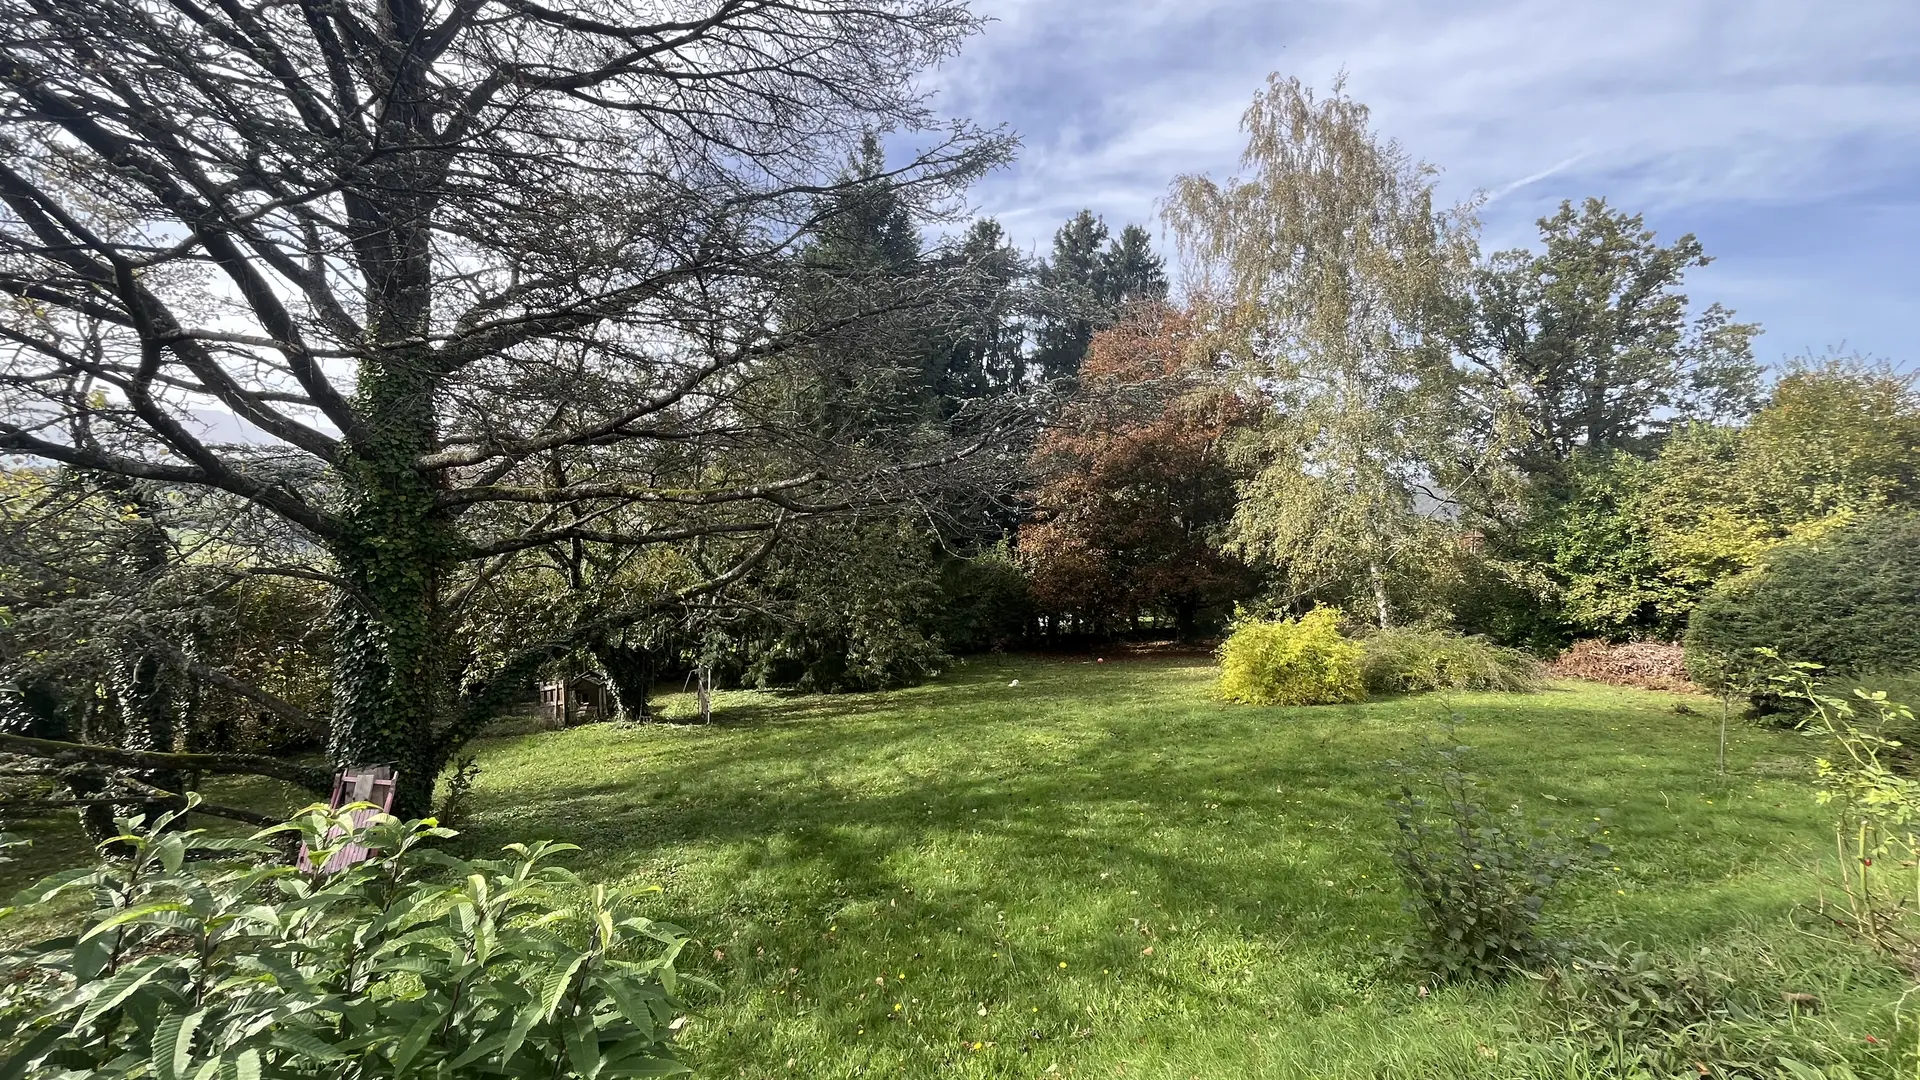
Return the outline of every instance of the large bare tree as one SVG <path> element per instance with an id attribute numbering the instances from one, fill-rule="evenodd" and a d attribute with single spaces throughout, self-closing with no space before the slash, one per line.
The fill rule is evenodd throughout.
<path id="1" fill-rule="evenodd" d="M 751 571 L 788 521 L 914 498 L 934 485 L 960 483 L 1002 430 L 994 408 L 962 408 L 950 420 L 821 433 L 780 390 L 781 381 L 844 349 L 883 308 L 937 303 L 953 284 L 951 266 L 813 320 L 780 304 L 796 245 L 818 225 L 850 149 L 875 129 L 917 148 L 883 177 L 918 208 L 935 212 L 1011 148 L 1003 134 L 935 120 L 916 80 L 979 25 L 957 0 L 0 0 L 0 288 L 14 303 L 0 323 L 0 451 L 139 481 L 219 491 L 282 522 L 293 535 L 248 570 L 325 578 L 340 597 L 331 751 L 335 761 L 397 763 L 400 813 L 423 811 L 442 763 L 538 664 L 654 606 L 713 591 Z M 558 637 L 526 641 L 482 672 L 450 645 L 461 614 L 521 553 L 556 544 L 695 543 L 694 575 L 657 598 L 618 605 Z M 208 417 L 246 432 L 217 438 Z"/>

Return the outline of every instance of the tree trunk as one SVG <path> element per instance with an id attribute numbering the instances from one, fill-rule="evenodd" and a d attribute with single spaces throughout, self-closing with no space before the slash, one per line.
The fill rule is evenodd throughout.
<path id="1" fill-rule="evenodd" d="M 433 356 L 424 350 L 394 349 L 380 359 L 361 364 L 358 403 L 367 431 L 342 465 L 346 536 L 334 545 L 334 555 L 351 588 L 339 599 L 330 757 L 335 766 L 391 765 L 398 771 L 393 812 L 404 819 L 430 814 L 433 786 L 453 749 L 440 734 L 451 718 L 455 664 L 446 652 L 452 637 L 440 607 L 441 582 L 462 553 L 462 539 L 435 500 L 436 491 L 413 463 L 430 448 L 435 433 Z"/>
<path id="2" fill-rule="evenodd" d="M 1376 614 L 1379 627 L 1383 629 L 1389 628 L 1391 624 L 1391 612 L 1386 587 L 1384 569 L 1378 561 L 1372 561 L 1368 569 L 1369 581 L 1376 609 Z"/>
<path id="3" fill-rule="evenodd" d="M 1186 595 L 1177 599 L 1173 606 L 1176 639 L 1182 642 L 1190 641 L 1194 636 L 1197 620 L 1198 598 L 1191 595 Z"/>
<path id="4" fill-rule="evenodd" d="M 181 729 L 181 673 L 167 665 L 150 652 L 132 652 L 116 656 L 110 667 L 109 684 L 122 717 L 121 747 L 128 750 L 170 753 L 178 749 L 176 742 Z M 184 791 L 184 775 L 173 770 L 141 770 L 134 775 L 137 780 L 167 791 Z M 129 815 L 137 813 L 151 815 L 161 808 L 158 804 L 131 803 L 114 806 L 115 813 Z"/>
<path id="5" fill-rule="evenodd" d="M 633 722 L 645 722 L 651 719 L 649 697 L 654 671 L 653 657 L 649 651 L 629 645 L 596 643 L 589 646 L 589 650 L 605 678 L 608 692 L 618 718 Z"/>
<path id="6" fill-rule="evenodd" d="M 343 200 L 353 238 L 353 257 L 365 284 L 365 338 L 373 344 L 358 364 L 353 411 L 358 423 L 340 463 L 344 530 L 330 546 L 349 587 L 340 603 L 330 753 L 335 766 L 388 764 L 397 770 L 393 812 L 404 819 L 429 815 L 437 775 L 461 740 L 453 731 L 458 663 L 447 654 L 452 637 L 440 602 L 442 581 L 458 563 L 466 545 L 449 514 L 437 504 L 436 482 L 415 465 L 436 446 L 438 393 L 450 370 L 431 346 L 433 294 L 432 227 L 448 158 L 420 148 L 435 142 L 426 52 L 418 47 L 426 5 L 385 5 L 390 20 L 381 30 L 393 47 L 367 59 L 384 67 L 380 80 L 392 89 L 382 98 L 377 127 L 389 146 L 415 148 L 378 157 L 366 184 L 347 188 Z"/>
<path id="7" fill-rule="evenodd" d="M 167 663 L 137 631 L 120 635 L 107 666 L 107 685 L 121 720 L 119 745 L 126 750 L 173 753 L 184 726 L 186 692 L 184 673 Z M 171 552 L 167 532 L 155 519 L 145 497 L 138 487 L 122 477 L 101 477 L 99 484 L 133 511 L 127 520 L 127 537 L 119 558 L 136 580 L 149 588 L 162 579 L 170 566 Z M 173 770 L 143 770 L 134 774 L 136 780 L 169 791 L 182 791 L 183 775 Z M 115 805 L 112 812 L 119 815 L 146 814 L 150 818 L 165 807 L 143 802 Z"/>
<path id="8" fill-rule="evenodd" d="M 63 784 L 80 805 L 76 809 L 80 826 L 86 836 L 96 845 L 108 840 L 120 833 L 113 820 L 120 808 L 110 803 L 86 801 L 102 794 L 105 790 L 105 783 L 98 776 L 82 773 L 77 773 L 64 778 Z"/>

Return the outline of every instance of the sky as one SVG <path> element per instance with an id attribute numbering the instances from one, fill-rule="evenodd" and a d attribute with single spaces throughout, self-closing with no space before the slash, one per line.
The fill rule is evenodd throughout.
<path id="1" fill-rule="evenodd" d="M 1142 221 L 1161 235 L 1157 205 L 1176 174 L 1233 175 L 1242 145 L 1238 118 L 1270 72 L 1297 76 L 1323 92 L 1344 70 L 1349 94 L 1371 107 L 1377 130 L 1443 170 L 1440 190 L 1449 200 L 1484 192 L 1482 248 L 1489 251 L 1535 241 L 1534 221 L 1566 200 L 1596 196 L 1643 216 L 1664 241 L 1692 231 L 1717 261 L 1687 278 L 1696 307 L 1717 300 L 1765 329 L 1755 351 L 1766 362 L 1847 350 L 1920 369 L 1920 0 L 976 0 L 972 8 L 995 21 L 931 79 L 940 112 L 1009 126 L 1023 141 L 1018 161 L 975 186 L 977 211 L 997 217 L 1020 247 L 1044 253 L 1059 222 L 1087 206 L 1113 226 Z"/>

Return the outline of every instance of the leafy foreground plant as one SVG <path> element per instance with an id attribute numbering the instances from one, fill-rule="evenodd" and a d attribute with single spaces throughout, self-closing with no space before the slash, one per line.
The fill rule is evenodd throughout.
<path id="1" fill-rule="evenodd" d="M 1852 701 L 1817 690 L 1818 665 L 1795 663 L 1772 680 L 1787 695 L 1811 706 L 1804 725 L 1828 738 L 1831 749 L 1816 760 L 1820 802 L 1833 810 L 1838 871 L 1831 879 L 1839 898 L 1820 897 L 1819 911 L 1849 937 L 1869 945 L 1912 974 L 1920 975 L 1920 781 L 1889 764 L 1902 745 L 1885 732 L 1910 727 L 1915 719 L 1910 707 L 1890 701 L 1886 693 L 1855 689 Z"/>
<path id="2" fill-rule="evenodd" d="M 1859 1028 L 1859 1018 L 1831 1012 L 1826 997 L 1868 984 L 1897 994 L 1906 981 L 1878 965 L 1811 971 L 1761 940 L 1749 939 L 1682 952 L 1589 942 L 1581 956 L 1530 977 L 1536 979 L 1555 1014 L 1542 1026 L 1504 1030 L 1513 1041 L 1530 1046 L 1525 1056 L 1528 1077 L 1616 1077 L 1625 1080 L 1710 1076 L 1724 1080 L 1859 1080 L 1863 1077 L 1911 1076 L 1910 1055 L 1902 1051 L 1894 1017 L 1881 1016 L 1888 1026 L 1878 1038 Z"/>
<path id="3" fill-rule="evenodd" d="M 681 929 L 639 917 L 597 885 L 579 908 L 554 907 L 555 891 L 584 892 L 575 875 L 542 862 L 572 844 L 510 845 L 508 859 L 467 861 L 424 845 L 453 834 L 430 819 L 404 822 L 381 814 L 356 829 L 347 814 L 365 805 L 333 812 L 317 806 L 246 841 L 172 828 L 179 814 L 121 819 L 120 834 L 101 844 L 100 864 L 48 878 L 21 894 L 0 916 L 90 891 L 97 905 L 71 933 L 5 956 L 11 977 L 0 991 L 0 1074 L 44 1080 L 150 1076 L 164 1080 L 241 1080 L 259 1077 L 638 1077 L 685 1073 L 669 1044 L 679 1016 L 674 962 L 686 939 Z M 275 837 L 304 838 L 318 866 L 347 844 L 364 845 L 373 857 L 325 878 L 284 865 Z"/>
<path id="4" fill-rule="evenodd" d="M 1584 955 L 1543 975 L 1548 997 L 1561 1009 L 1556 1038 L 1541 1048 L 1542 1060 L 1579 1063 L 1587 1074 L 1660 1077 L 1692 1075 L 1773 1080 L 1794 1064 L 1813 1069 L 1790 1054 L 1821 1059 L 1823 1038 L 1833 1043 L 1835 1034 L 1810 1018 L 1821 1007 L 1813 995 L 1786 993 L 1775 979 L 1754 978 L 1739 962 L 1770 972 L 1779 970 L 1773 956 L 1741 957 L 1724 950 L 1703 949 L 1685 956 L 1596 942 Z"/>
<path id="5" fill-rule="evenodd" d="M 1420 926 L 1397 950 L 1397 956 L 1441 983 L 1465 979 L 1498 980 L 1515 971 L 1540 968 L 1563 951 L 1537 931 L 1547 901 L 1566 879 L 1580 871 L 1588 858 L 1605 858 L 1610 849 L 1593 839 L 1601 829 L 1599 819 L 1587 824 L 1579 842 L 1563 838 L 1551 822 L 1530 822 L 1516 809 L 1497 815 L 1479 800 L 1477 783 L 1464 767 L 1469 748 L 1455 742 L 1456 716 L 1444 724 L 1445 743 L 1424 742 L 1422 760 L 1402 768 L 1401 796 L 1388 802 L 1397 828 L 1391 856 L 1406 892 L 1403 905 Z"/>

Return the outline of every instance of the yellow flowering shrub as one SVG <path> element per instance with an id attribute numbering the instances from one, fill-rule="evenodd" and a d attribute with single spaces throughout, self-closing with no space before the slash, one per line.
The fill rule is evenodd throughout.
<path id="1" fill-rule="evenodd" d="M 1225 700 L 1256 705 L 1307 705 L 1358 702 L 1366 699 L 1361 665 L 1363 648 L 1339 634 L 1337 614 L 1329 608 L 1318 608 L 1296 619 L 1242 622 L 1220 647 L 1221 676 L 1218 691 Z"/>

